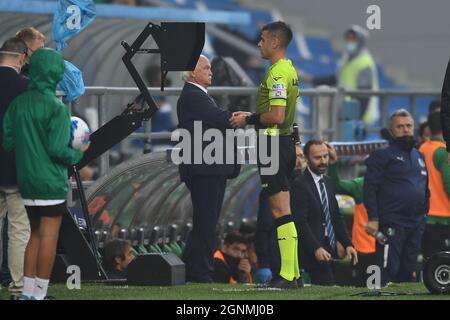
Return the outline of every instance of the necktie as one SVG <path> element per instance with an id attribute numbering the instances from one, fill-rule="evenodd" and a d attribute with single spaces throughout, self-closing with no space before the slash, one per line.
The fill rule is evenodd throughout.
<path id="1" fill-rule="evenodd" d="M 336 243 L 334 229 L 331 222 L 331 217 L 328 202 L 327 195 L 325 189 L 325 184 L 323 179 L 320 179 L 319 183 L 320 187 L 320 192 L 322 208 L 325 215 L 326 230 L 330 246 L 334 252 L 336 249 Z"/>

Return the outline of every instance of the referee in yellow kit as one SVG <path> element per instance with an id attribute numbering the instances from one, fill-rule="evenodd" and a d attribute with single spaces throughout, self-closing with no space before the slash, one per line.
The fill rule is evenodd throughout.
<path id="1" fill-rule="evenodd" d="M 292 126 L 294 121 L 299 93 L 298 78 L 297 73 L 291 62 L 286 56 L 286 50 L 292 38 L 292 32 L 289 26 L 283 22 L 279 21 L 265 25 L 262 29 L 261 39 L 258 45 L 262 58 L 269 60 L 271 64 L 264 79 L 259 88 L 256 110 L 256 113 L 236 112 L 231 120 L 232 127 L 244 127 L 248 124 L 254 125 L 258 132 L 260 143 L 262 138 L 267 140 L 267 147 L 271 150 L 271 137 L 279 138 L 279 167 L 277 172 L 271 175 L 265 174 L 260 170 L 265 168 L 258 156 L 258 164 L 262 186 L 261 196 L 268 199 L 275 221 L 281 257 L 281 267 L 279 277 L 275 277 L 268 286 L 279 288 L 296 288 L 300 275 L 298 263 L 298 244 L 296 227 L 291 214 L 289 190 L 296 158 L 295 147 L 292 132 Z"/>

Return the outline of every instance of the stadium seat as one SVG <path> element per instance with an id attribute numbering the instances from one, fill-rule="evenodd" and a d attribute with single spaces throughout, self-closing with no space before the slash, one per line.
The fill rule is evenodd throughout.
<path id="1" fill-rule="evenodd" d="M 184 251 L 189 234 L 191 232 L 192 228 L 193 227 L 192 222 L 187 222 L 184 226 L 182 231 L 179 244 L 181 249 L 182 249 L 182 253 Z"/>
<path id="2" fill-rule="evenodd" d="M 129 240 L 130 233 L 128 229 L 124 228 L 122 228 L 118 233 L 118 238 L 121 239 L 125 240 Z"/>
<path id="3" fill-rule="evenodd" d="M 171 252 L 175 254 L 179 257 L 181 257 L 182 253 L 182 249 L 178 243 L 181 237 L 178 225 L 176 224 L 171 224 L 169 228 L 169 241 L 168 245 L 171 249 Z"/>
<path id="4" fill-rule="evenodd" d="M 138 243 L 137 244 L 137 250 L 139 254 L 144 254 L 148 253 L 146 246 L 148 244 L 149 240 L 150 239 L 146 238 L 146 234 L 145 229 L 141 227 L 141 228 L 138 229 L 137 234 Z"/>
<path id="5" fill-rule="evenodd" d="M 162 230 L 162 234 L 159 241 L 158 240 L 158 245 L 161 249 L 162 252 L 167 253 L 173 253 L 172 250 L 173 249 L 169 246 L 170 242 L 169 232 L 168 228 L 163 227 Z"/>

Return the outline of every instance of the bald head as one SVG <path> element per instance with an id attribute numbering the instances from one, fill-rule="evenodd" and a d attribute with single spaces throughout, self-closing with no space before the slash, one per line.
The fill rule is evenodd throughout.
<path id="1" fill-rule="evenodd" d="M 199 59 L 195 68 L 193 71 L 187 71 L 183 72 L 183 80 L 186 81 L 198 84 L 205 88 L 209 87 L 211 84 L 212 76 L 211 65 L 208 58 L 204 55 L 200 55 Z"/>

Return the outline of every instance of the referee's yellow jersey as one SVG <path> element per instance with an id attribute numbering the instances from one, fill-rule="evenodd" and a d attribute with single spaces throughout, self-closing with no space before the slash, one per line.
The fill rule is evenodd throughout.
<path id="1" fill-rule="evenodd" d="M 264 131 L 268 135 L 291 135 L 292 131 L 292 125 L 295 118 L 297 101 L 299 97 L 299 90 L 297 73 L 290 59 L 280 59 L 275 64 L 271 65 L 264 79 L 259 88 L 257 100 L 256 113 L 261 114 L 270 111 L 272 106 L 282 106 L 286 107 L 285 120 L 283 124 L 270 126 Z"/>

